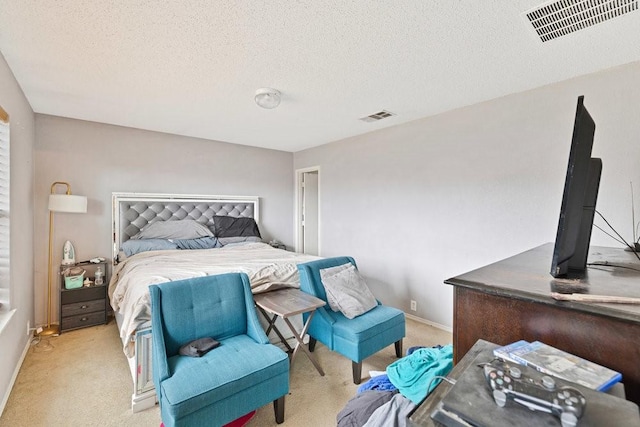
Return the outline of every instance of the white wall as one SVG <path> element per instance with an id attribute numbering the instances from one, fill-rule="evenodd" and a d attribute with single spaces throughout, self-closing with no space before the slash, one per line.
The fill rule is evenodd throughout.
<path id="1" fill-rule="evenodd" d="M 34 113 L 17 83 L 2 54 L 0 54 L 0 104 L 10 116 L 10 141 L 11 171 L 10 176 L 11 256 L 10 275 L 11 308 L 15 310 L 9 322 L 0 332 L 0 413 L 8 396 L 13 376 L 16 371 L 27 342 L 26 325 L 29 320 L 33 325 L 33 256 L 34 252 L 33 215 L 33 154 L 35 139 Z"/>
<path id="2" fill-rule="evenodd" d="M 260 196 L 260 230 L 266 241 L 276 238 L 291 246 L 293 242 L 293 200 L 292 153 L 224 143 L 38 114 L 36 118 L 35 233 L 37 241 L 35 263 L 35 316 L 38 323 L 44 322 L 46 317 L 46 298 L 48 239 L 48 218 L 47 201 L 51 184 L 55 181 L 70 182 L 73 194 L 88 196 L 88 214 L 55 214 L 54 265 L 60 264 L 64 240 L 71 240 L 76 250 L 76 258 L 80 260 L 98 256 L 111 257 L 111 192 L 138 192 Z M 58 312 L 58 294 L 54 298 L 54 314 Z M 55 289 L 59 288 L 56 280 Z"/>
<path id="3" fill-rule="evenodd" d="M 555 239 L 577 99 L 578 95 L 585 95 L 585 104 L 597 123 L 593 154 L 602 158 L 604 166 L 597 209 L 630 240 L 632 233 L 630 181 L 634 182 L 636 190 L 636 212 L 640 208 L 640 62 L 491 101 L 421 120 L 295 153 L 294 169 L 321 166 L 321 243 L 323 256 L 353 255 L 376 295 L 386 303 L 409 311 L 409 300 L 417 300 L 417 315 L 440 325 L 452 326 L 452 288 L 442 283 L 445 279 Z M 594 229 L 592 244 L 615 247 L 617 242 Z"/>

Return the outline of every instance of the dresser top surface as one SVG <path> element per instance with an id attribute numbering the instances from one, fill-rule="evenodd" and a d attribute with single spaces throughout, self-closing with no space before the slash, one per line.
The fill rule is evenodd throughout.
<path id="1" fill-rule="evenodd" d="M 553 243 L 548 243 L 497 262 L 446 280 L 445 283 L 506 297 L 533 301 L 583 311 L 611 316 L 640 323 L 640 304 L 595 303 L 556 301 L 551 296 L 551 292 L 570 293 L 640 298 L 640 263 L 633 253 L 618 248 L 590 247 L 586 274 L 581 279 L 556 279 L 551 276 L 550 271 Z"/>

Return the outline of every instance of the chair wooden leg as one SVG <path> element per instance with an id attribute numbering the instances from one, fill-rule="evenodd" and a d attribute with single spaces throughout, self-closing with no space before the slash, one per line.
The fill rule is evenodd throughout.
<path id="1" fill-rule="evenodd" d="M 396 357 L 400 358 L 402 357 L 403 345 L 403 340 L 401 339 L 394 343 L 395 347 L 395 349 Z"/>
<path id="2" fill-rule="evenodd" d="M 353 380 L 354 384 L 359 384 L 361 383 L 361 379 L 362 361 L 358 362 L 352 361 L 352 366 Z"/>
<path id="3" fill-rule="evenodd" d="M 273 401 L 274 410 L 276 422 L 277 424 L 281 424 L 284 422 L 285 402 L 285 397 L 284 395 L 279 398 L 278 399 Z"/>
<path id="4" fill-rule="evenodd" d="M 308 347 L 309 351 L 312 352 L 315 350 L 315 347 L 317 340 L 309 336 L 309 340 Z"/>

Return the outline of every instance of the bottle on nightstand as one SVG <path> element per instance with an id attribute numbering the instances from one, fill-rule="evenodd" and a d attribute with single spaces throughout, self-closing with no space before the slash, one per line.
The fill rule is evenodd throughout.
<path id="1" fill-rule="evenodd" d="M 103 272 L 101 267 L 99 266 L 98 266 L 94 274 L 95 278 L 94 277 L 94 282 L 96 286 L 101 285 L 104 283 L 104 272 Z"/>

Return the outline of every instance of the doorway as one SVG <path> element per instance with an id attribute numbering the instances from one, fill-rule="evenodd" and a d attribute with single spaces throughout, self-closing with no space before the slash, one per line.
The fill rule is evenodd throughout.
<path id="1" fill-rule="evenodd" d="M 296 171 L 296 189 L 297 193 L 296 202 L 296 251 L 299 252 L 312 255 L 320 255 L 320 168 L 317 166 L 308 168 L 302 169 Z"/>

